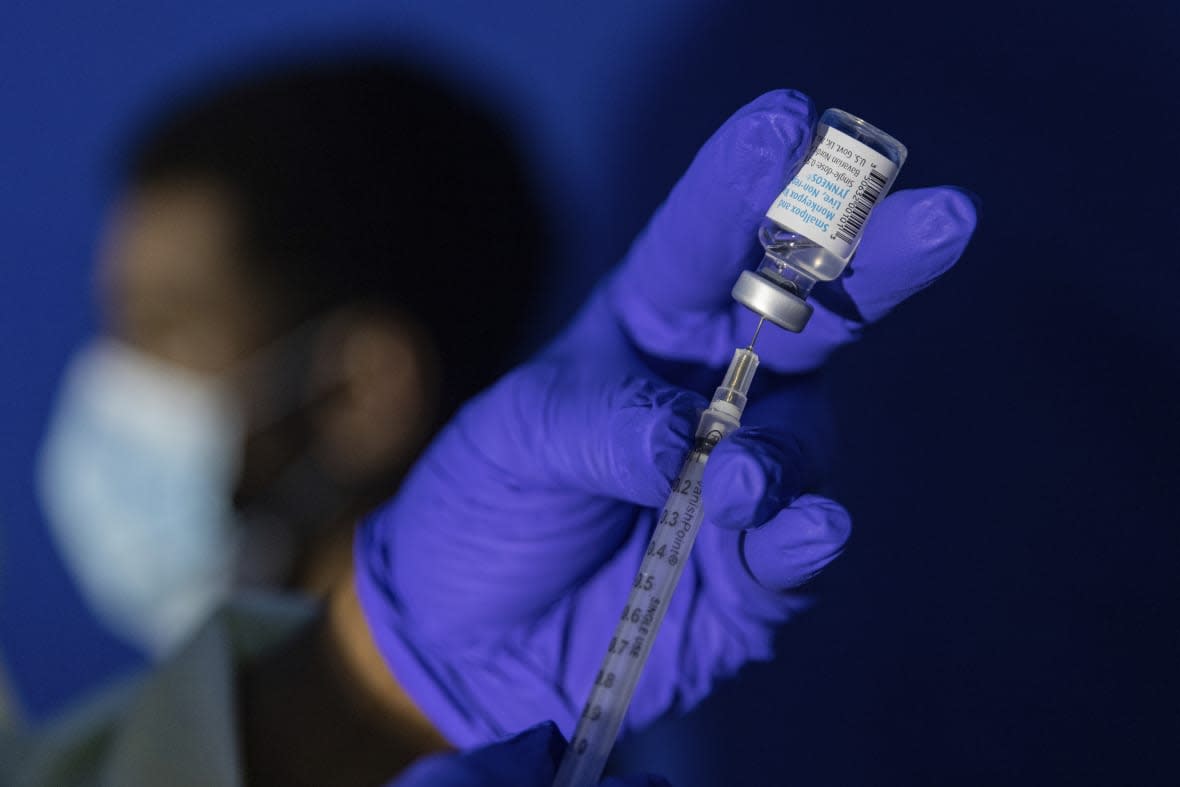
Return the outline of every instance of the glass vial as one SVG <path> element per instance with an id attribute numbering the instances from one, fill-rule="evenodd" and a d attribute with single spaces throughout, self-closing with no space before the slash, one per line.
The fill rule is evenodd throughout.
<path id="1" fill-rule="evenodd" d="M 905 146 L 889 135 L 857 117 L 838 109 L 829 109 L 822 113 L 808 158 L 769 209 L 758 236 L 766 252 L 756 272 L 745 272 L 734 288 L 734 298 L 778 325 L 792 331 L 801 331 L 813 309 L 805 301 L 816 281 L 831 281 L 841 274 L 856 250 L 871 212 L 890 189 L 907 155 Z"/>

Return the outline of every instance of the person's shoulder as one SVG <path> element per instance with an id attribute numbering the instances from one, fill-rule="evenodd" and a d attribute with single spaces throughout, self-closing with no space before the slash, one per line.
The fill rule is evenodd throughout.
<path id="1" fill-rule="evenodd" d="M 141 678 L 129 677 L 109 683 L 55 718 L 34 729 L 22 728 L 18 719 L 11 715 L 9 726 L 0 728 L 0 783 L 17 787 L 62 787 L 95 784 L 109 750 L 109 745 L 141 683 Z"/>
<path id="2" fill-rule="evenodd" d="M 226 602 L 211 619 L 209 625 L 223 627 L 238 660 L 250 661 L 281 642 L 313 619 L 319 606 L 315 599 L 303 595 L 260 591 L 238 592 Z"/>
<path id="3" fill-rule="evenodd" d="M 96 784 L 112 784 L 127 787 L 194 784 L 213 786 L 241 784 L 236 715 L 235 683 L 238 670 L 290 636 L 315 615 L 316 604 L 305 597 L 252 593 L 236 596 L 224 603 L 184 645 L 146 674 L 112 683 L 41 729 L 0 734 L 0 782 L 18 787 L 67 787 Z"/>

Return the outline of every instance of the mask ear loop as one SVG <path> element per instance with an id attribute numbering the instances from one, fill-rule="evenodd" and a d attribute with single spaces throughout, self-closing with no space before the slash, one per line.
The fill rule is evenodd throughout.
<path id="1" fill-rule="evenodd" d="M 288 461 L 258 494 L 254 502 L 240 510 L 239 557 L 235 581 L 240 586 L 267 585 L 288 576 L 298 558 L 300 545 L 313 537 L 344 510 L 349 497 L 327 477 L 311 446 L 305 448 Z M 339 312 L 317 315 L 270 342 L 229 370 L 222 379 L 241 390 L 267 392 L 244 404 L 244 422 L 250 425 L 243 433 L 243 440 L 277 426 L 282 420 L 321 401 L 341 385 L 342 379 L 314 379 L 309 373 L 320 336 L 331 334 L 344 318 Z"/>
<path id="2" fill-rule="evenodd" d="M 245 422 L 250 425 L 245 437 L 271 428 L 285 418 L 313 404 L 329 393 L 338 385 L 339 381 L 310 379 L 307 370 L 311 369 L 316 337 L 338 320 L 335 315 L 323 314 L 304 321 L 293 329 L 277 337 L 234 365 L 222 377 L 226 384 L 240 391 L 265 391 L 267 395 L 243 402 Z"/>
<path id="3" fill-rule="evenodd" d="M 342 325 L 362 312 L 357 309 L 336 309 L 305 320 L 235 364 L 220 377 L 226 384 L 239 390 L 267 390 L 269 397 L 243 403 L 243 414 L 249 427 L 246 437 L 274 426 L 283 419 L 318 402 L 338 389 L 343 381 L 343 374 L 334 379 L 314 379 L 307 373 L 314 366 L 313 356 L 317 349 L 317 337 L 339 332 Z M 433 348 L 433 344 L 407 312 L 397 308 L 392 311 L 392 319 L 415 336 L 415 340 Z M 426 360 L 428 374 L 437 375 L 438 360 L 428 352 Z"/>
<path id="4" fill-rule="evenodd" d="M 312 450 L 306 449 L 289 461 L 254 502 L 238 513 L 241 521 L 238 540 L 239 556 L 235 572 L 236 586 L 255 587 L 273 585 L 289 578 L 299 559 L 301 546 L 328 528 L 324 523 L 332 523 L 345 508 L 347 497 L 338 486 L 327 480 Z"/>

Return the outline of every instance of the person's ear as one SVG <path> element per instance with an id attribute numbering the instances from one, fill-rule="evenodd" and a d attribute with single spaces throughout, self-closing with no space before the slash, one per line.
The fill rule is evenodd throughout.
<path id="1" fill-rule="evenodd" d="M 313 349 L 311 372 L 313 386 L 332 393 L 321 400 L 312 414 L 313 438 L 321 466 L 343 484 L 367 484 L 379 479 L 380 474 L 400 472 L 413 460 L 430 432 L 436 415 L 436 364 L 433 348 L 421 328 L 410 319 L 356 310 L 334 315 L 320 332 Z"/>

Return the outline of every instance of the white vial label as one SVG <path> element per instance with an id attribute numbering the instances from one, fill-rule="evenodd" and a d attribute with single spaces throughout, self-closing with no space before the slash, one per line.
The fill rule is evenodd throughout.
<path id="1" fill-rule="evenodd" d="M 852 255 L 869 214 L 876 203 L 888 190 L 899 168 L 888 158 L 847 134 L 831 127 L 820 125 L 817 130 L 819 141 L 809 158 L 768 210 L 767 217 L 781 226 L 803 236 L 845 261 Z"/>

